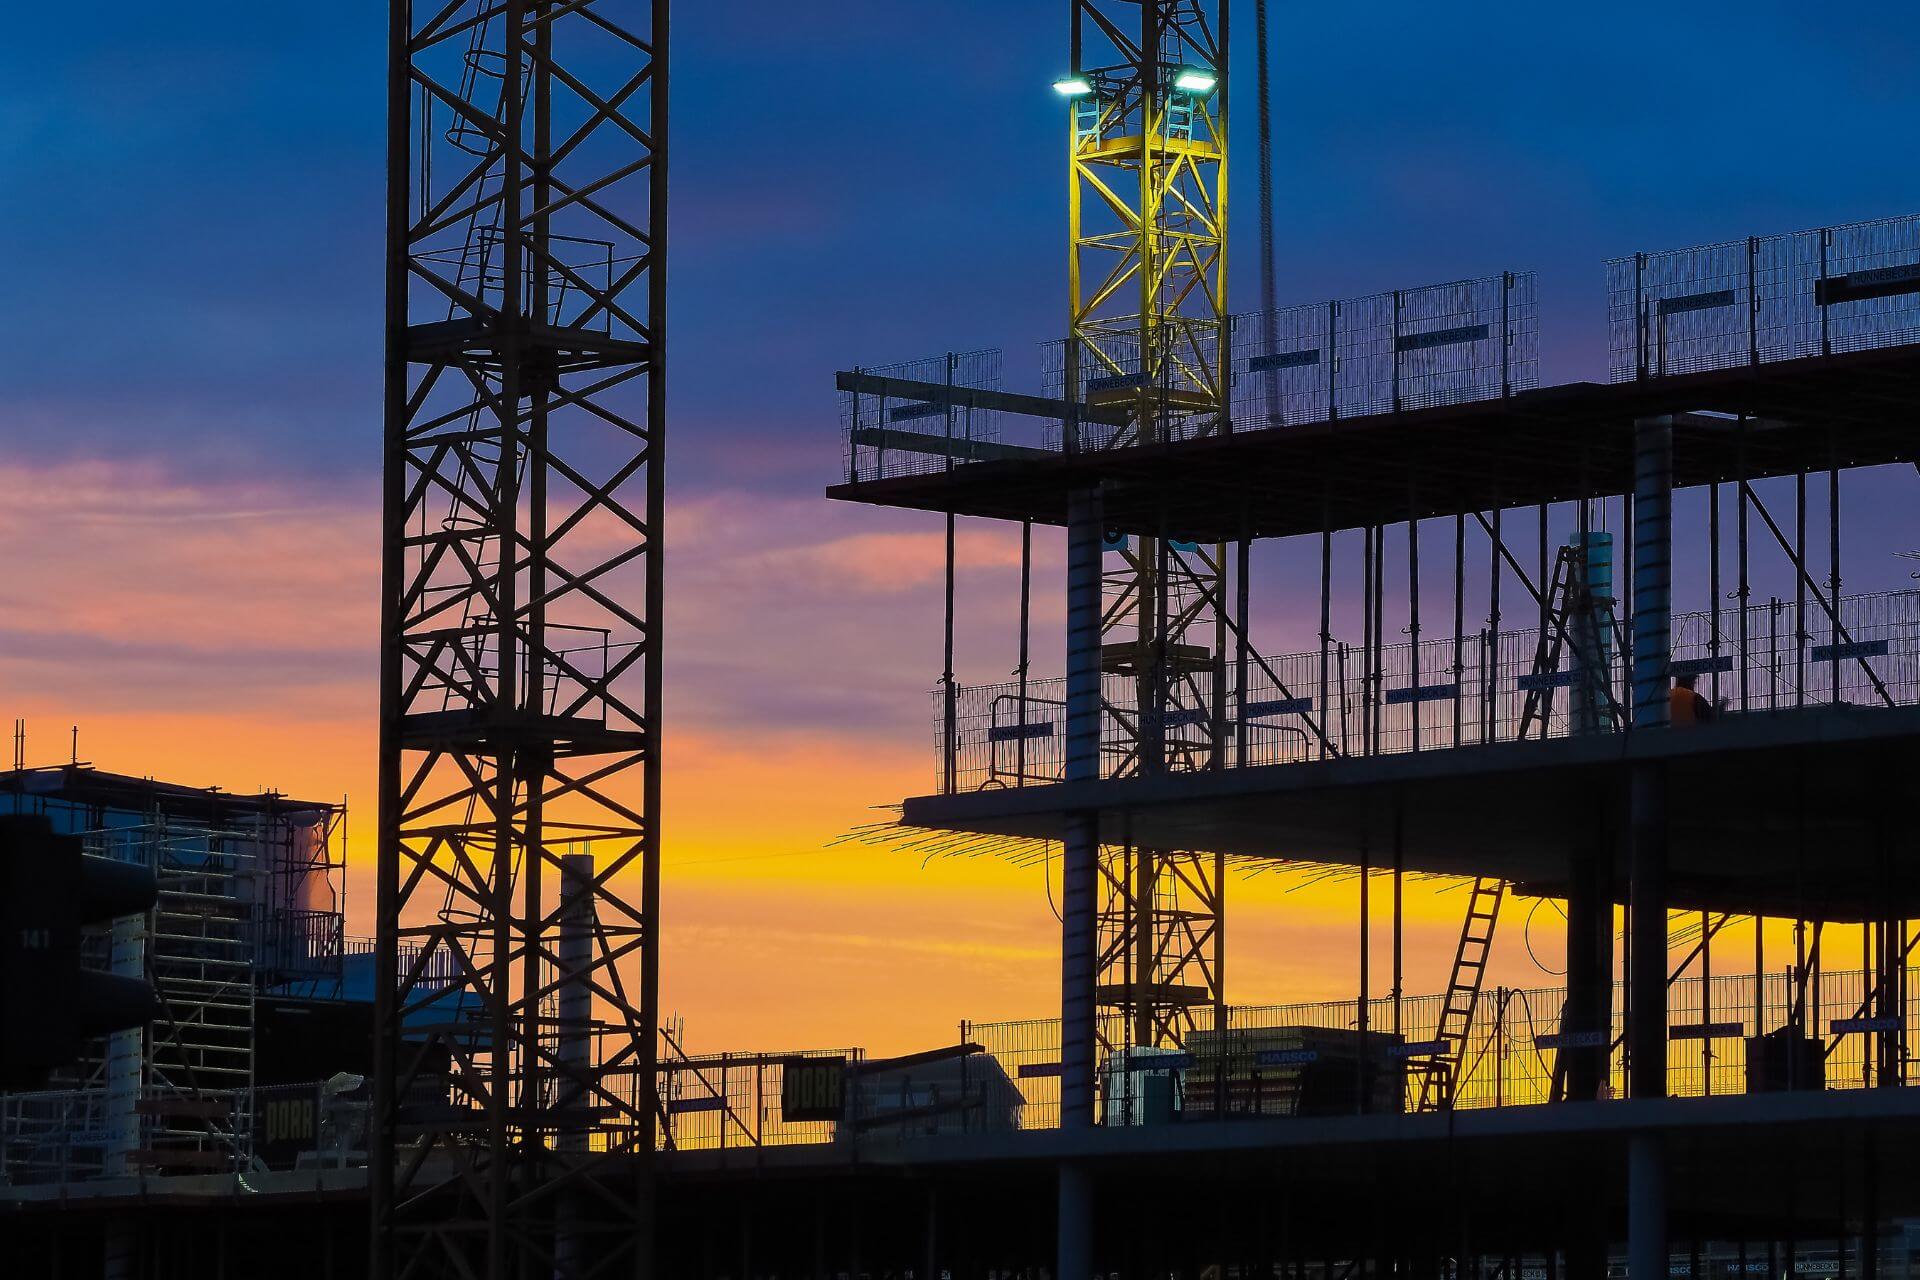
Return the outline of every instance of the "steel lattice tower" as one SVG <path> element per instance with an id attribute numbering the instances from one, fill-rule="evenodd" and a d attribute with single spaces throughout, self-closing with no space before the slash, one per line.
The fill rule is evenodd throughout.
<path id="1" fill-rule="evenodd" d="M 391 0 L 386 377 L 375 1106 L 370 1152 L 375 1274 L 510 1277 L 650 1274 L 655 1097 L 657 950 L 665 202 L 667 0 Z"/>
<path id="2" fill-rule="evenodd" d="M 1131 409 L 1127 423 L 1105 436 L 1076 431 L 1069 447 L 1097 448 L 1214 434 L 1229 430 L 1230 331 L 1226 300 L 1227 6 L 1195 0 L 1073 0 L 1069 210 L 1071 327 L 1064 360 L 1066 395 L 1089 405 Z M 1227 744 L 1225 545 L 1199 546 L 1164 531 L 1116 546 L 1108 553 L 1101 623 L 1103 684 L 1130 687 L 1137 715 L 1121 707 L 1107 713 L 1126 739 L 1108 750 L 1108 773 L 1123 774 L 1224 767 Z M 1096 999 L 1121 1024 L 1120 1039 L 1148 1046 L 1178 1041 L 1198 1008 L 1224 1009 L 1223 866 L 1215 854 L 1124 847 L 1104 853 Z"/>

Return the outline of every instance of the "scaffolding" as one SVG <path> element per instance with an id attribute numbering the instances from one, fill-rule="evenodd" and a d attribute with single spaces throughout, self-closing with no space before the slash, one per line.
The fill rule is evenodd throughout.
<path id="1" fill-rule="evenodd" d="M 244 1171 L 254 1159 L 255 1005 L 261 994 L 301 992 L 338 999 L 343 977 L 342 804 L 294 801 L 276 793 L 238 795 L 106 773 L 81 764 L 0 774 L 0 806 L 47 816 L 61 832 L 78 836 L 87 854 L 149 867 L 157 877 L 157 902 L 144 919 L 130 919 L 85 940 L 91 964 L 151 981 L 160 1010 L 149 1024 L 102 1039 L 47 1092 L 12 1094 L 1 1130 L 10 1181 L 25 1182 L 133 1174 Z"/>

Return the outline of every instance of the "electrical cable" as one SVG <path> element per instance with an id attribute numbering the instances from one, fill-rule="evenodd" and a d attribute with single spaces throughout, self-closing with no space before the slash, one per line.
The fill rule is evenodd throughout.
<path id="1" fill-rule="evenodd" d="M 1541 972 L 1556 977 L 1566 977 L 1567 969 L 1553 969 L 1542 963 L 1534 950 L 1531 940 L 1531 926 L 1534 913 L 1545 903 L 1553 900 L 1542 898 L 1536 900 L 1523 923 L 1523 940 L 1530 959 Z M 1565 917 L 1563 912 L 1563 922 Z"/>
<path id="2" fill-rule="evenodd" d="M 1063 923 L 1063 917 L 1054 897 L 1052 889 L 1051 856 L 1052 841 L 1047 841 L 1043 848 L 1043 883 L 1045 887 L 1048 905 L 1056 921 Z"/>

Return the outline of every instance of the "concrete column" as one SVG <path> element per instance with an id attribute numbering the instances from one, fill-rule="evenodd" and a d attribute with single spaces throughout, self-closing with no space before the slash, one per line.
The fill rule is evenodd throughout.
<path id="1" fill-rule="evenodd" d="M 1634 474 L 1632 620 L 1633 727 L 1637 729 L 1667 725 L 1671 636 L 1671 544 L 1672 418 L 1664 417 L 1636 422 Z"/>
<path id="2" fill-rule="evenodd" d="M 146 1027 L 142 1026 L 111 1032 L 107 1038 L 104 1099 L 107 1140 L 103 1163 L 106 1176 L 125 1176 L 133 1172 L 128 1159 L 141 1145 L 141 1120 L 137 1108 L 144 1084 Z M 149 916 L 135 915 L 116 919 L 111 928 L 110 970 L 118 978 L 145 979 Z"/>
<path id="3" fill-rule="evenodd" d="M 1633 764 L 1630 779 L 1631 903 L 1631 960 L 1628 1039 L 1630 1062 L 1629 1095 L 1635 1098 L 1666 1097 L 1668 985 L 1667 964 L 1667 831 L 1666 778 L 1663 763 L 1643 761 Z"/>
<path id="4" fill-rule="evenodd" d="M 1630 1092 L 1633 1097 L 1660 1097 L 1666 1094 L 1667 1005 L 1667 824 L 1665 771 L 1658 761 L 1634 762 L 1629 787 L 1630 895 L 1632 909 L 1629 1050 L 1631 1066 Z M 1636 423 L 1635 451 L 1633 624 L 1634 730 L 1658 729 L 1667 726 L 1671 632 L 1671 539 L 1672 419 L 1660 418 Z"/>
<path id="5" fill-rule="evenodd" d="M 1630 1095 L 1637 1100 L 1666 1096 L 1667 1004 L 1667 797 L 1664 764 L 1646 760 L 1634 762 L 1629 782 L 1630 897 L 1632 946 L 1629 1008 Z M 1671 543 L 1672 419 L 1662 418 L 1637 422 L 1635 444 L 1633 628 L 1634 730 L 1661 729 L 1667 725 L 1671 648 Z M 1661 1140 L 1653 1133 L 1637 1133 L 1629 1145 L 1629 1275 L 1632 1280 L 1664 1280 L 1667 1268 L 1667 1172 Z"/>
<path id="6" fill-rule="evenodd" d="M 1630 1137 L 1628 1153 L 1628 1280 L 1665 1280 L 1668 1270 L 1667 1172 L 1663 1141 L 1656 1133 L 1640 1132 Z"/>
<path id="7" fill-rule="evenodd" d="M 1606 1076 L 1611 1019 L 1612 900 L 1611 847 L 1599 839 L 1574 850 L 1570 859 L 1566 941 L 1567 1007 L 1563 1030 L 1571 1035 L 1598 1035 L 1602 1041 L 1597 1047 L 1575 1046 L 1561 1050 L 1566 1065 L 1566 1098 L 1571 1101 L 1596 1100 Z"/>
<path id="8" fill-rule="evenodd" d="M 1059 1169 L 1058 1192 L 1057 1280 L 1093 1280 L 1092 1224 L 1093 1214 L 1092 1180 L 1088 1169 L 1080 1164 L 1063 1163 Z"/>
<path id="9" fill-rule="evenodd" d="M 138 1280 L 143 1269 L 141 1265 L 141 1231 L 134 1223 L 123 1219 L 111 1223 L 104 1228 L 102 1239 L 102 1274 L 105 1280 Z"/>
<path id="10" fill-rule="evenodd" d="M 1069 815 L 1062 838 L 1061 1129 L 1092 1129 L 1095 1109 L 1095 997 L 1098 816 L 1090 812 Z M 1065 780 L 1069 783 L 1093 781 L 1099 777 L 1101 642 L 1101 564 L 1104 534 L 1101 498 L 1095 489 L 1070 495 L 1068 521 L 1068 592 Z M 1088 1280 L 1092 1273 L 1092 1192 L 1087 1170 L 1064 1163 L 1059 1172 L 1057 1280 Z"/>

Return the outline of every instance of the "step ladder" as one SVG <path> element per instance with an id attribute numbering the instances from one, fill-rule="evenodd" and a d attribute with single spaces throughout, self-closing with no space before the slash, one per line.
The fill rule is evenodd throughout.
<path id="1" fill-rule="evenodd" d="M 1482 986 L 1507 882 L 1492 877 L 1474 880 L 1435 1039 L 1441 1046 L 1437 1052 L 1410 1062 L 1411 1071 L 1420 1078 L 1414 1109 L 1424 1112 L 1449 1108 L 1453 1102 L 1458 1073 Z"/>
<path id="2" fill-rule="evenodd" d="M 1564 544 L 1558 549 L 1545 590 L 1546 619 L 1539 631 L 1526 698 L 1515 738 L 1524 740 L 1537 722 L 1541 736 L 1546 736 L 1554 710 L 1554 689 L 1563 682 L 1567 687 L 1569 714 L 1573 714 L 1583 698 L 1589 701 L 1594 719 L 1618 728 L 1625 714 L 1614 694 L 1607 642 L 1612 620 L 1606 606 L 1613 602 L 1594 597 L 1587 580 L 1586 549 Z M 1575 665 L 1560 680 L 1562 661 L 1570 655 Z M 1588 652 L 1580 651 L 1583 642 Z"/>

